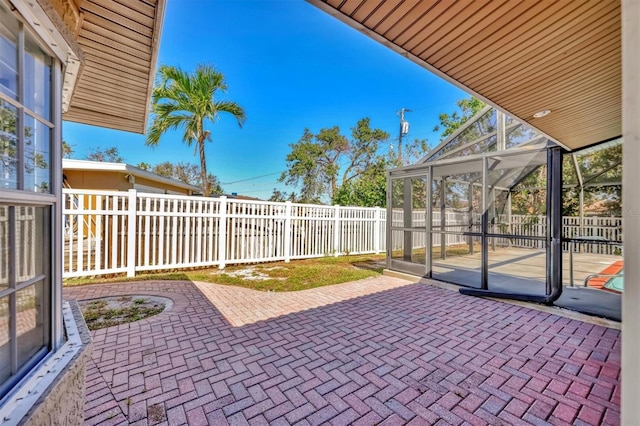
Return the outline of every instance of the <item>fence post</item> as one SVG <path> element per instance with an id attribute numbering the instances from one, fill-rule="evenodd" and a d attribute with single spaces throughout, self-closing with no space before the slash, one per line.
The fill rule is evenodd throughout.
<path id="1" fill-rule="evenodd" d="M 381 216 L 381 207 L 375 207 L 374 218 L 374 249 L 376 254 L 379 254 L 381 250 L 380 249 L 381 244 L 380 243 L 380 238 Z"/>
<path id="2" fill-rule="evenodd" d="M 127 263 L 126 267 L 127 273 L 127 277 L 134 277 L 136 270 L 136 245 L 138 236 L 136 227 L 137 223 L 136 212 L 137 214 L 137 191 L 134 189 L 128 189 L 128 202 L 127 225 Z"/>
<path id="3" fill-rule="evenodd" d="M 285 262 L 289 262 L 291 254 L 290 251 L 292 232 L 292 204 L 290 200 L 285 203 L 285 212 L 284 235 L 284 258 Z"/>
<path id="4" fill-rule="evenodd" d="M 220 196 L 219 212 L 219 216 L 218 249 L 219 265 L 219 269 L 224 269 L 226 265 L 226 258 L 227 236 L 227 196 Z"/>
<path id="5" fill-rule="evenodd" d="M 340 205 L 334 205 L 334 255 L 335 257 L 339 256 L 340 248 Z"/>

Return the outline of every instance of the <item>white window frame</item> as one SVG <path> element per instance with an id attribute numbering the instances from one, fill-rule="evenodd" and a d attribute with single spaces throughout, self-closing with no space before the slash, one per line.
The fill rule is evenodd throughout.
<path id="1" fill-rule="evenodd" d="M 0 99 L 18 108 L 18 156 L 23 158 L 24 144 L 24 113 L 29 114 L 51 129 L 50 142 L 50 194 L 21 190 L 0 189 L 0 203 L 15 206 L 44 206 L 50 208 L 49 221 L 43 226 L 50 228 L 49 267 L 45 273 L 48 277 L 48 293 L 49 299 L 45 311 L 50 315 L 43 320 L 47 322 L 49 346 L 45 355 L 37 361 L 27 362 L 26 366 L 20 369 L 19 379 L 12 389 L 18 389 L 29 377 L 29 373 L 48 362 L 50 356 L 64 345 L 64 328 L 62 316 L 62 163 L 62 138 L 61 134 L 62 120 L 62 64 L 66 62 L 66 58 L 60 56 L 58 49 L 53 49 L 49 46 L 60 46 L 54 35 L 47 41 L 38 35 L 43 33 L 35 29 L 29 22 L 39 22 L 31 16 L 25 19 L 23 7 L 16 8 L 5 0 L 0 0 L 4 8 L 11 11 L 20 24 L 18 43 L 18 102 L 0 92 Z M 24 73 L 25 37 L 26 33 L 47 54 L 52 58 L 51 69 L 50 100 L 50 119 L 47 120 L 24 106 Z M 24 185 L 24 164 L 20 161 L 18 174 L 19 188 Z M 9 390 L 0 400 L 5 403 L 13 391 Z M 45 26 L 51 27 L 50 21 Z M 21 6 L 27 6 L 22 3 L 17 3 Z"/>

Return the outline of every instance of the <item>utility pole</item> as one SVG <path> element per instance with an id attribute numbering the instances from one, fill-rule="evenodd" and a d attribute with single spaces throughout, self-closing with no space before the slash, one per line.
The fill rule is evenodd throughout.
<path id="1" fill-rule="evenodd" d="M 403 136 L 407 134 L 409 130 L 409 122 L 405 121 L 404 116 L 405 112 L 411 112 L 411 109 L 402 108 L 398 113 L 400 120 L 400 124 L 398 142 L 398 167 L 402 167 L 402 140 Z"/>

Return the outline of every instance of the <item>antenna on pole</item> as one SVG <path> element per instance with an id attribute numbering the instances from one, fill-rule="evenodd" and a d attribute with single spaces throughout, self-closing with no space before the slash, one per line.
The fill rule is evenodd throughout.
<path id="1" fill-rule="evenodd" d="M 398 142 L 398 167 L 402 166 L 402 139 L 404 135 L 408 134 L 409 130 L 409 122 L 405 120 L 404 116 L 405 112 L 411 112 L 411 109 L 402 108 L 398 113 L 400 120 L 400 124 Z"/>

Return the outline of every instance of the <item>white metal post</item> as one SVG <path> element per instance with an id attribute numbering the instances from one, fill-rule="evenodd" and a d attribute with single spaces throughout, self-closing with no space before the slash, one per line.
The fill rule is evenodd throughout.
<path id="1" fill-rule="evenodd" d="M 340 250 L 340 205 L 334 205 L 334 255 L 335 257 L 339 256 Z"/>
<path id="2" fill-rule="evenodd" d="M 219 269 L 224 269 L 226 265 L 226 258 L 227 236 L 227 213 L 227 196 L 220 196 L 219 215 L 219 223 L 218 230 L 219 228 L 218 244 Z"/>
<path id="3" fill-rule="evenodd" d="M 127 231 L 123 238 L 127 238 L 127 262 L 126 267 L 127 273 L 127 277 L 134 277 L 136 269 L 136 252 L 137 232 L 136 227 L 137 191 L 134 189 L 128 189 L 128 202 L 127 225 Z"/>
<path id="4" fill-rule="evenodd" d="M 64 343 L 64 330 L 62 310 L 63 299 L 62 290 L 62 281 L 64 269 L 64 228 L 62 211 L 65 205 L 62 190 L 63 185 L 62 177 L 62 78 L 63 80 L 61 65 L 56 59 L 52 67 L 52 88 L 51 92 L 53 99 L 52 120 L 55 125 L 52 136 L 52 149 L 51 180 L 53 192 L 56 196 L 56 202 L 52 208 L 52 216 L 50 220 L 52 224 L 51 259 L 51 275 L 51 317 L 52 345 L 54 350 L 59 349 Z"/>
<path id="5" fill-rule="evenodd" d="M 638 186 L 640 179 L 640 122 L 640 58 L 637 51 L 640 44 L 640 3 L 636 0 L 622 0 L 622 106 L 623 112 L 622 129 L 624 141 L 623 146 L 623 189 L 624 271 L 624 291 L 622 295 L 622 360 L 621 381 L 622 385 L 621 412 L 621 424 L 626 425 L 636 424 L 640 418 L 640 405 L 637 400 L 640 393 L 640 315 L 640 262 L 640 190 Z"/>
<path id="6" fill-rule="evenodd" d="M 375 207 L 374 216 L 374 249 L 376 254 L 379 254 L 381 250 L 380 238 L 381 216 L 381 207 Z"/>
<path id="7" fill-rule="evenodd" d="M 284 235 L 284 259 L 286 263 L 290 261 L 291 246 L 292 228 L 292 204 L 290 200 L 285 203 L 285 212 Z"/>
<path id="8" fill-rule="evenodd" d="M 505 119 L 505 115 L 502 111 L 496 110 L 497 132 L 497 143 L 496 141 L 497 146 L 496 151 L 502 151 L 506 149 L 506 142 Z"/>

